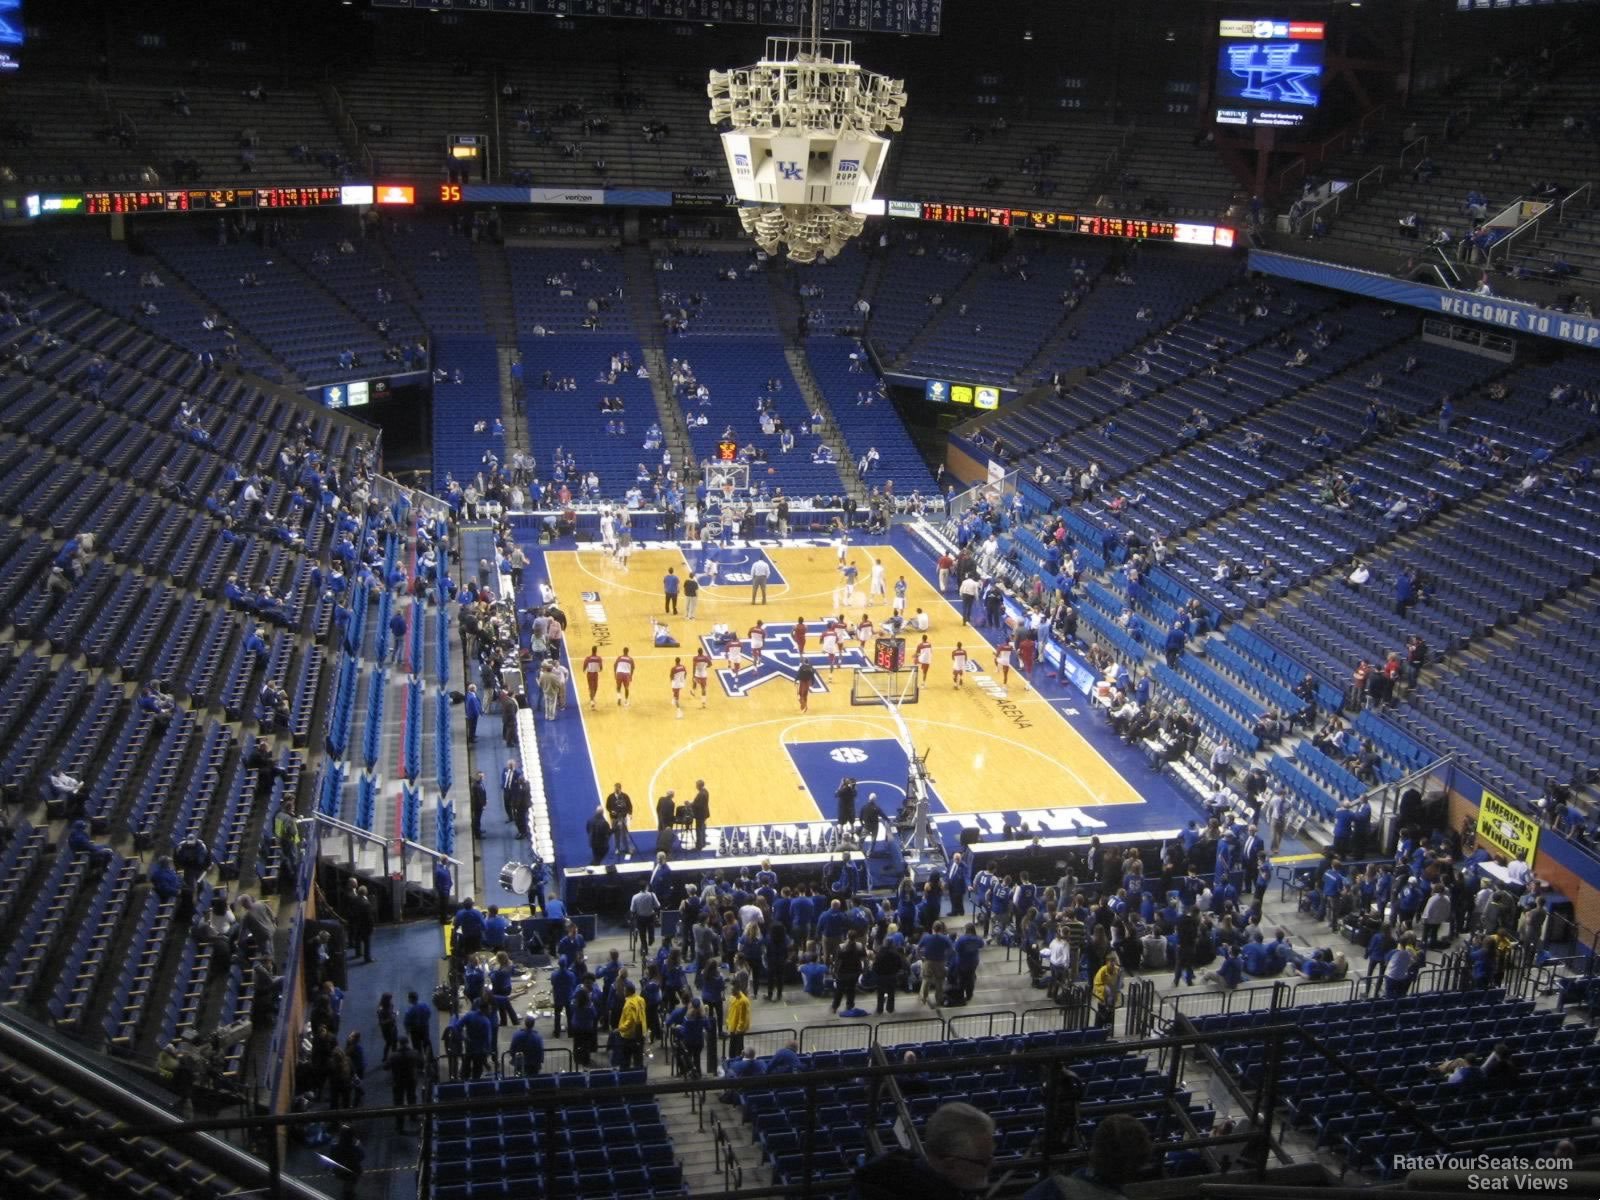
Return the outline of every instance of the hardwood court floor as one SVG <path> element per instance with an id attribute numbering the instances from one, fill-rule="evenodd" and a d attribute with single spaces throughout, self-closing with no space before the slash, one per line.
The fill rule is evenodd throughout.
<path id="1" fill-rule="evenodd" d="M 599 546 L 544 553 L 547 569 L 569 622 L 567 647 L 580 707 L 582 741 L 570 711 L 554 722 L 559 761 L 550 762 L 558 805 L 570 804 L 586 761 L 602 796 L 619 780 L 634 801 L 634 830 L 654 830 L 654 800 L 670 787 L 685 804 L 702 777 L 711 793 L 713 825 L 802 823 L 833 819 L 838 780 L 847 773 L 859 779 L 859 807 L 873 790 L 888 813 L 899 807 L 907 768 L 899 727 L 885 707 L 850 705 L 852 668 L 844 665 L 829 679 L 818 624 L 829 611 L 856 625 L 864 611 L 881 620 L 892 611 L 887 599 L 864 605 L 872 559 L 882 559 L 890 597 L 898 575 L 908 582 L 907 612 L 928 611 L 935 660 L 917 703 L 902 708 L 906 732 L 919 752 L 929 752 L 936 813 L 1138 804 L 1141 796 L 1070 724 L 1050 703 L 1012 669 L 1009 687 L 1001 692 L 991 649 L 975 630 L 961 628 L 960 613 L 891 546 L 851 546 L 847 554 L 861 572 L 855 602 L 841 607 L 841 578 L 832 546 L 722 548 L 716 585 L 702 572 L 697 618 L 663 615 L 662 578 L 671 566 L 679 576 L 702 565 L 699 550 L 639 549 L 624 572 Z M 699 643 L 720 623 L 736 630 L 745 644 L 745 668 L 736 685 L 718 653 L 706 708 L 685 687 L 683 717 L 674 715 L 668 676 L 675 655 L 688 665 Z M 800 713 L 793 676 L 800 657 L 791 632 L 799 617 L 812 624 L 804 650 L 827 689 L 812 691 L 809 714 Z M 611 666 L 625 645 L 637 663 L 630 707 L 618 707 Z M 752 559 L 763 554 L 774 568 L 766 605 L 753 605 L 746 577 Z M 590 711 L 580 663 L 595 643 L 605 661 L 596 707 Z M 747 632 L 759 618 L 770 627 L 763 671 L 751 669 Z M 974 664 L 961 689 L 952 683 L 951 652 L 963 640 Z M 664 620 L 680 648 L 653 647 L 651 619 Z M 852 661 L 864 662 L 853 640 L 846 643 Z M 921 635 L 907 633 L 908 658 Z"/>

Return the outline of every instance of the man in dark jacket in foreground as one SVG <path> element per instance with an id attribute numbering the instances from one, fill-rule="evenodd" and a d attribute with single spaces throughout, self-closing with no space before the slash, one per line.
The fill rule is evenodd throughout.
<path id="1" fill-rule="evenodd" d="M 988 1115 L 966 1103 L 952 1103 L 941 1106 L 929 1117 L 922 1133 L 923 1157 L 904 1149 L 894 1149 L 865 1164 L 856 1172 L 854 1196 L 860 1200 L 957 1200 L 985 1191 L 995 1151 L 994 1122 Z"/>

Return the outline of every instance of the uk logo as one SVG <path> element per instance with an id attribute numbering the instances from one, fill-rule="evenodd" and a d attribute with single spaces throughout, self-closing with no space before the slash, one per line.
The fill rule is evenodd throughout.
<path id="1" fill-rule="evenodd" d="M 751 663 L 748 642 L 745 643 L 745 664 L 736 674 L 725 666 L 718 668 L 716 674 L 725 694 L 734 698 L 743 698 L 754 688 L 780 681 L 792 686 L 798 683 L 798 671 L 802 662 L 809 662 L 818 673 L 812 689 L 818 693 L 828 693 L 827 675 L 828 659 L 820 648 L 823 625 L 808 622 L 807 648 L 803 653 L 797 648 L 792 632 L 768 630 L 759 667 Z M 853 646 L 840 648 L 838 666 L 850 670 L 872 666 L 862 649 Z M 709 636 L 703 636 L 700 641 L 707 655 L 720 659 L 725 656 L 722 644 Z"/>
<path id="2" fill-rule="evenodd" d="M 779 172 L 784 180 L 797 181 L 804 179 L 804 172 L 800 164 L 793 162 L 780 162 L 778 164 Z"/>

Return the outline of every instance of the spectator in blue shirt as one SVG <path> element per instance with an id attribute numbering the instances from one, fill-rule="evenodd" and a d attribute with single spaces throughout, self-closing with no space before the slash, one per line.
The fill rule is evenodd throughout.
<path id="1" fill-rule="evenodd" d="M 469 1003 L 474 1004 L 483 997 L 486 980 L 486 972 L 481 959 L 477 956 L 472 956 L 467 960 L 463 970 L 463 992 Z"/>
<path id="2" fill-rule="evenodd" d="M 574 923 L 568 922 L 563 937 L 557 942 L 557 954 L 568 962 L 576 972 L 581 974 L 585 968 L 585 953 L 586 941 Z"/>
<path id="3" fill-rule="evenodd" d="M 542 1073 L 545 1053 L 543 1039 L 537 1030 L 535 1016 L 530 1014 L 524 1017 L 522 1028 L 512 1037 L 509 1048 L 515 1065 L 520 1067 L 522 1077 L 529 1077 Z"/>
<path id="4" fill-rule="evenodd" d="M 1372 933 L 1364 950 L 1364 956 L 1368 965 L 1367 974 L 1368 978 L 1382 973 L 1388 955 L 1396 946 L 1391 926 L 1387 924 Z"/>
<path id="5" fill-rule="evenodd" d="M 668 1020 L 669 1036 L 675 1036 L 680 1054 L 680 1066 L 687 1078 L 694 1079 L 701 1077 L 701 1057 L 710 1039 L 715 1037 L 699 1000 L 691 1000 L 688 1007 L 676 1010 Z"/>
<path id="6" fill-rule="evenodd" d="M 413 1047 L 431 1060 L 435 1057 L 432 1041 L 433 1023 L 433 1011 L 427 1003 L 420 1000 L 417 993 L 413 991 L 408 993 L 409 1006 L 403 1015 L 402 1022 Z"/>
<path id="7" fill-rule="evenodd" d="M 1242 980 L 1244 973 L 1244 967 L 1240 956 L 1231 945 L 1224 945 L 1222 960 L 1214 971 L 1208 973 L 1207 977 L 1229 990 L 1236 988 Z"/>
<path id="8" fill-rule="evenodd" d="M 716 958 L 705 963 L 699 974 L 697 982 L 704 1013 L 714 1031 L 721 1031 L 724 1019 L 724 1000 L 726 988 L 726 979 L 721 973 Z"/>
<path id="9" fill-rule="evenodd" d="M 483 945 L 488 951 L 497 952 L 505 949 L 510 926 L 510 922 L 500 911 L 497 905 L 490 905 L 484 920 Z"/>
<path id="10" fill-rule="evenodd" d="M 556 968 L 552 972 L 550 980 L 552 990 L 553 1026 L 553 1034 L 557 1037 L 562 1036 L 562 1020 L 564 1015 L 568 1015 L 577 984 L 577 978 L 570 968 L 570 961 L 563 955 L 558 960 Z"/>
<path id="11" fill-rule="evenodd" d="M 977 932 L 975 925 L 968 924 L 961 935 L 955 940 L 953 948 L 956 962 L 956 992 L 959 998 L 966 1002 L 972 1001 L 982 950 L 986 942 Z"/>
<path id="12" fill-rule="evenodd" d="M 453 937 L 452 944 L 453 952 L 459 957 L 469 956 L 480 951 L 483 943 L 484 921 L 483 914 L 476 908 L 472 897 L 467 897 L 462 903 L 456 914 L 453 925 Z"/>
<path id="13" fill-rule="evenodd" d="M 435 861 L 433 872 L 433 883 L 440 919 L 441 926 L 450 924 L 452 912 L 448 902 L 454 883 L 449 864 L 442 859 Z"/>
<path id="14" fill-rule="evenodd" d="M 182 888 L 182 882 L 169 857 L 160 857 L 149 872 L 149 881 L 156 896 L 164 902 L 176 899 Z"/>
<path id="15" fill-rule="evenodd" d="M 828 994 L 826 983 L 828 972 L 826 965 L 813 957 L 810 961 L 802 962 L 799 968 L 803 989 L 807 994 L 819 998 Z"/>
<path id="16" fill-rule="evenodd" d="M 503 950 L 494 957 L 494 964 L 489 973 L 489 983 L 490 999 L 501 1027 L 515 1026 L 517 1017 L 511 1001 L 514 972 L 511 960 Z"/>
<path id="17" fill-rule="evenodd" d="M 87 854 L 96 868 L 103 869 L 113 861 L 115 854 L 111 847 L 97 844 L 93 841 L 88 821 L 79 819 L 72 822 L 69 831 L 69 849 L 75 854 Z"/>
<path id="18" fill-rule="evenodd" d="M 766 1073 L 766 1069 L 753 1048 L 746 1048 L 740 1056 L 732 1058 L 725 1064 L 725 1076 L 730 1079 L 738 1079 L 756 1077 Z M 721 1102 L 730 1104 L 737 1103 L 738 1097 L 737 1092 L 729 1091 L 720 1096 Z"/>
<path id="19" fill-rule="evenodd" d="M 481 1001 L 457 1019 L 456 1024 L 460 1031 L 464 1054 L 464 1067 L 466 1078 L 470 1080 L 480 1079 L 489 1067 L 495 1040 L 495 1028 L 487 1002 Z"/>
<path id="20" fill-rule="evenodd" d="M 392 643 L 390 660 L 392 664 L 399 665 L 404 657 L 408 627 L 407 617 L 397 609 L 390 618 L 389 629 Z"/>
<path id="21" fill-rule="evenodd" d="M 1269 944 L 1262 940 L 1258 931 L 1245 946 L 1241 955 L 1243 971 L 1251 976 L 1261 978 L 1276 975 L 1281 971 L 1283 965 Z"/>
<path id="22" fill-rule="evenodd" d="M 942 1004 L 949 960 L 954 949 L 942 922 L 936 922 L 931 931 L 920 939 L 917 949 L 922 963 L 922 980 L 919 999 L 938 1009 Z"/>

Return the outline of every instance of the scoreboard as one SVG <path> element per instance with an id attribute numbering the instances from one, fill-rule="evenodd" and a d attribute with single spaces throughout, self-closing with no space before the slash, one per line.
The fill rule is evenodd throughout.
<path id="1" fill-rule="evenodd" d="M 573 17 L 601 17 L 770 26 L 800 26 L 807 6 L 802 0 L 371 0 L 373 7 L 441 11 L 488 12 Z M 835 33 L 870 32 L 939 35 L 943 0 L 819 0 L 822 29 Z"/>
<path id="2" fill-rule="evenodd" d="M 288 187 L 185 189 L 118 191 L 91 191 L 84 193 L 84 202 L 80 210 L 88 215 L 138 214 L 240 209 L 297 209 L 340 205 L 348 202 L 345 197 L 346 189 L 339 186 L 309 186 L 305 187 Z"/>
<path id="3" fill-rule="evenodd" d="M 964 224 L 1039 231 L 1229 247 L 1234 245 L 1234 230 L 1227 227 L 1133 217 L 961 204 L 927 203 L 907 203 L 890 201 L 886 210 L 891 217 L 909 217 L 933 222 Z"/>

